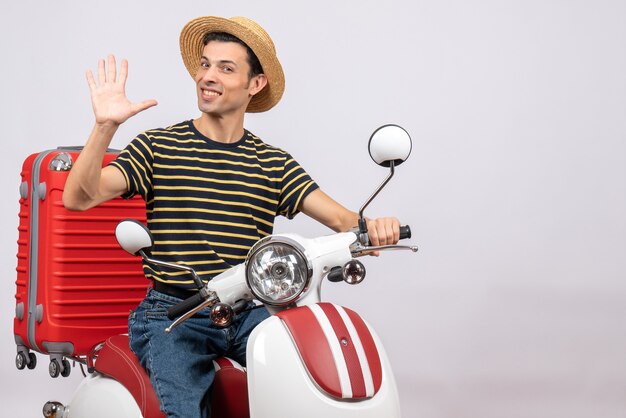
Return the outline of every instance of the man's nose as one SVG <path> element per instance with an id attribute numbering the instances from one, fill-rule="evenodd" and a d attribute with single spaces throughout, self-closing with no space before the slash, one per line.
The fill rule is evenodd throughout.
<path id="1" fill-rule="evenodd" d="M 218 79 L 217 74 L 218 76 L 217 68 L 214 66 L 208 66 L 210 67 L 206 68 L 202 76 L 201 80 L 205 83 L 213 83 L 217 82 Z"/>

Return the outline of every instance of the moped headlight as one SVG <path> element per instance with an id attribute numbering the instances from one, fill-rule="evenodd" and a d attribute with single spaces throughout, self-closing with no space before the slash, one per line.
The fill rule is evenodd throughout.
<path id="1" fill-rule="evenodd" d="M 296 242 L 285 237 L 276 237 L 272 236 L 262 239 L 251 248 L 246 261 L 246 278 L 248 286 L 257 299 L 264 303 L 275 306 L 287 305 L 297 299 L 308 286 L 312 271 L 310 265 L 302 247 Z"/>

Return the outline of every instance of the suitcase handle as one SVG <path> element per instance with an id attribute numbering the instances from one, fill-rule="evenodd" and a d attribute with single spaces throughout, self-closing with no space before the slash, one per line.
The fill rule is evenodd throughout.
<path id="1" fill-rule="evenodd" d="M 58 149 L 56 150 L 67 151 L 80 151 L 85 147 L 83 146 L 60 146 L 56 148 Z M 117 149 L 107 148 L 106 152 L 109 153 L 119 153 L 122 151 Z"/>

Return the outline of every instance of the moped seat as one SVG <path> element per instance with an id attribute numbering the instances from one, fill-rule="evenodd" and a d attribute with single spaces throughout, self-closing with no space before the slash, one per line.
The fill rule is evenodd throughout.
<path id="1" fill-rule="evenodd" d="M 149 377 L 135 355 L 130 349 L 127 335 L 115 335 L 107 339 L 104 345 L 98 353 L 95 369 L 100 372 L 118 381 L 131 393 L 140 409 L 143 417 L 158 418 L 167 416 L 160 409 L 159 401 L 152 387 Z"/>
<path id="2" fill-rule="evenodd" d="M 212 417 L 225 418 L 249 418 L 249 404 L 247 386 L 247 377 L 245 369 L 235 361 L 229 358 L 223 357 L 215 360 L 214 363 L 216 374 L 212 388 L 211 399 L 211 413 Z"/>
<path id="3" fill-rule="evenodd" d="M 149 377 L 135 355 L 130 349 L 127 335 L 116 335 L 108 338 L 98 353 L 95 369 L 104 374 L 113 378 L 122 384 L 131 393 L 138 405 L 143 416 L 147 418 L 164 418 L 165 414 L 161 411 L 158 399 L 152 387 Z M 247 378 L 245 369 L 235 361 L 224 357 L 214 361 L 216 373 L 211 395 L 212 417 L 235 418 L 249 418 L 249 413 L 247 387 Z"/>

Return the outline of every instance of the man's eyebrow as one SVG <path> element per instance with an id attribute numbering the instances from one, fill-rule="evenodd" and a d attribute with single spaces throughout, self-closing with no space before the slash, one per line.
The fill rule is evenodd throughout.
<path id="1" fill-rule="evenodd" d="M 237 63 L 231 60 L 222 59 L 217 61 L 220 64 L 229 64 L 237 66 Z M 209 62 L 211 62 L 211 60 L 205 56 L 201 56 L 201 59 L 203 59 Z"/>

